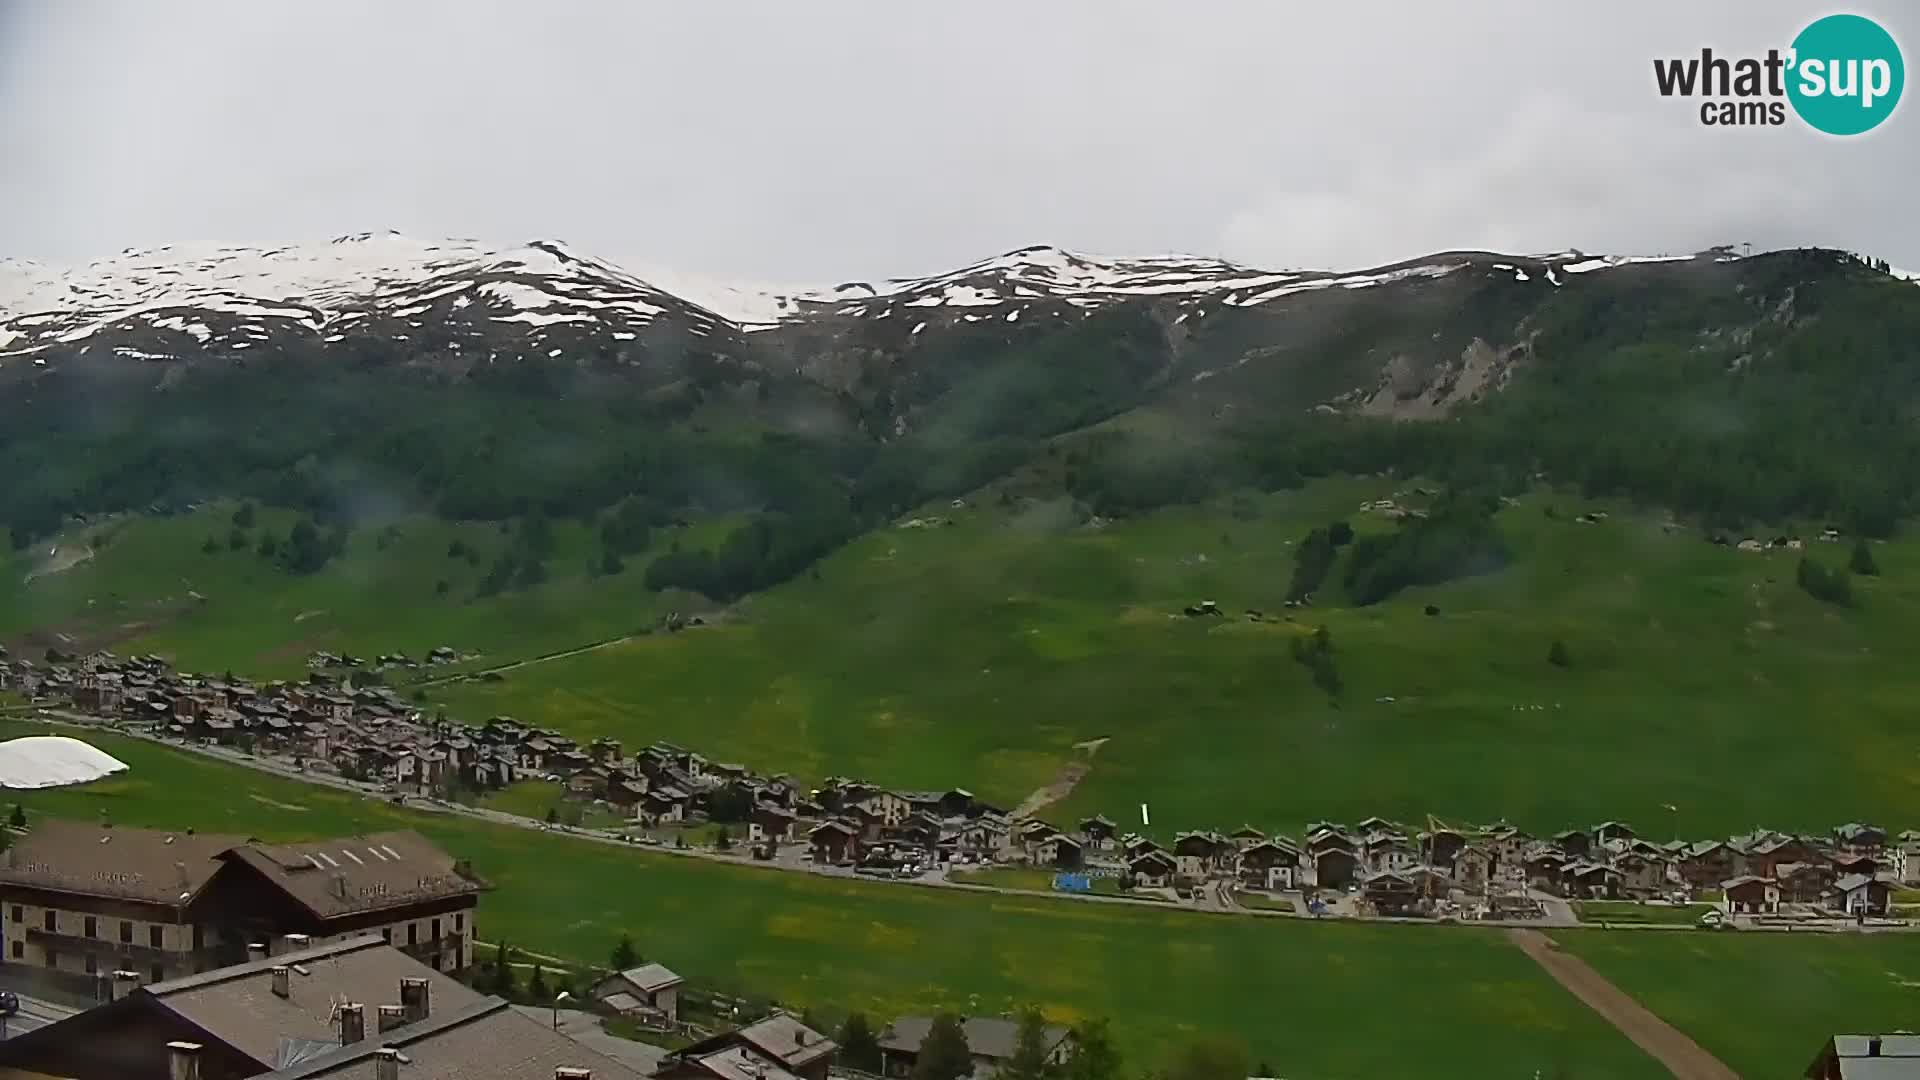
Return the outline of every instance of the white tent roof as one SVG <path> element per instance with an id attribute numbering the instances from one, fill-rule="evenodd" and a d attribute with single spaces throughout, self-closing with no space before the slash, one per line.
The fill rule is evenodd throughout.
<path id="1" fill-rule="evenodd" d="M 80 740 L 58 736 L 31 736 L 0 742 L 0 788 L 25 789 L 56 787 L 87 782 L 126 770 L 128 766 L 110 755 Z"/>

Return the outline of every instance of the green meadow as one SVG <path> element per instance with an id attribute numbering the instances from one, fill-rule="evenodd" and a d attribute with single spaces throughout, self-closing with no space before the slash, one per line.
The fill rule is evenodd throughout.
<path id="1" fill-rule="evenodd" d="M 1195 1033 L 1237 1034 L 1281 1076 L 1331 1078 L 1397 1075 L 1460 1076 L 1653 1077 L 1660 1069 L 1533 966 L 1499 931 L 1227 916 L 1033 896 L 1008 896 L 827 878 L 672 856 L 418 812 L 112 735 L 82 734 L 132 767 L 120 777 L 79 788 L 17 794 L 32 817 L 39 814 L 290 839 L 383 828 L 415 828 L 472 862 L 497 888 L 482 901 L 479 933 L 579 963 L 601 963 L 621 932 L 632 932 L 643 953 L 712 985 L 830 1012 L 862 1008 L 882 1017 L 949 1007 L 985 1014 L 1035 1002 L 1059 1019 L 1109 1016 L 1134 1062 L 1149 1063 L 1171 1042 Z M 1554 932 L 1561 942 L 1745 1075 L 1790 1075 L 1833 1030 L 1908 1027 L 1920 1000 L 1920 937 L 1584 930 Z M 45 732 L 45 726 L 0 720 L 0 737 Z"/>
<path id="2" fill-rule="evenodd" d="M 1720 834 L 1754 827 L 1819 828 L 1861 816 L 1899 827 L 1920 820 L 1920 753 L 1907 732 L 1920 674 L 1898 651 L 1920 624 L 1920 545 L 1908 539 L 1873 546 L 1882 575 L 1855 578 L 1853 607 L 1824 605 L 1795 586 L 1796 551 L 1739 552 L 1628 506 L 1538 491 L 1498 515 L 1513 558 L 1504 569 L 1358 607 L 1343 600 L 1338 564 L 1313 608 L 1284 609 L 1294 546 L 1309 528 L 1344 518 L 1363 535 L 1396 527 L 1360 504 L 1396 494 L 1385 481 L 1360 479 L 1173 509 L 1121 522 L 1084 522 L 1066 502 L 1003 505 L 992 490 L 861 537 L 791 582 L 739 602 L 717 623 L 676 634 L 655 633 L 477 680 L 426 687 L 423 704 L 472 721 L 498 714 L 636 745 L 668 738 L 722 759 L 809 779 L 855 774 L 907 789 L 960 785 L 1009 808 L 1091 754 L 1089 773 L 1045 813 L 1060 820 L 1099 811 L 1132 826 L 1147 803 L 1155 830 L 1243 824 L 1289 831 L 1317 818 L 1508 819 L 1540 829 L 1622 818 L 1655 836 Z M 15 553 L 0 569 L 0 639 L 18 641 L 32 627 L 169 653 L 187 668 L 291 676 L 309 650 L 424 653 L 438 643 L 483 653 L 479 668 L 633 634 L 690 601 L 645 590 L 638 555 L 619 576 L 588 577 L 592 537 L 562 524 L 549 584 L 481 599 L 474 584 L 505 537 L 496 529 L 412 519 L 355 532 L 346 555 L 310 577 L 290 577 L 248 551 L 201 552 L 204 539 L 227 532 L 227 507 L 188 516 L 92 527 L 111 536 L 87 562 L 25 582 L 45 550 Z M 1343 692 L 1331 699 L 1290 656 L 1290 643 L 1321 625 L 1330 630 Z M 660 531 L 659 545 L 712 543 L 723 523 Z M 1843 567 L 1849 545 L 1809 542 L 1807 555 Z M 482 553 L 476 564 L 446 556 L 456 536 Z M 1183 607 L 1216 600 L 1223 618 L 1186 618 Z M 1571 662 L 1547 662 L 1557 640 Z"/>

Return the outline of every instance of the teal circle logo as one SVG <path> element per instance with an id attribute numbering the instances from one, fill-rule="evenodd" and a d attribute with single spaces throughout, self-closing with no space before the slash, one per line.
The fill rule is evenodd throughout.
<path id="1" fill-rule="evenodd" d="M 1886 30 L 1871 19 L 1849 13 L 1823 17 L 1804 28 L 1792 43 L 1788 97 L 1799 116 L 1812 127 L 1829 135 L 1848 136 L 1865 133 L 1885 121 L 1897 107 L 1904 84 L 1904 66 L 1898 45 Z"/>

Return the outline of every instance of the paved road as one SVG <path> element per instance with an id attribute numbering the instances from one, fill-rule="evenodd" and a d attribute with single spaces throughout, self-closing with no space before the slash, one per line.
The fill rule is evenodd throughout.
<path id="1" fill-rule="evenodd" d="M 1659 1018 L 1580 959 L 1562 952 L 1550 938 L 1535 930 L 1515 929 L 1507 931 L 1511 940 L 1553 978 L 1681 1080 L 1739 1080 L 1738 1075 L 1687 1036 Z"/>
<path id="2" fill-rule="evenodd" d="M 0 1038 L 8 1038 L 23 1034 L 74 1015 L 78 1010 L 22 995 L 20 999 L 20 1011 L 13 1016 L 0 1020 Z"/>

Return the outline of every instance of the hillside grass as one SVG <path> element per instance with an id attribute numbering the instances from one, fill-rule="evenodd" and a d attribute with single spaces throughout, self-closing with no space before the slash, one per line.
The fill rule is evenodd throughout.
<path id="1" fill-rule="evenodd" d="M 511 539 L 499 526 L 449 522 L 426 516 L 399 517 L 355 529 L 343 554 L 312 575 L 291 575 L 257 553 L 260 537 L 270 531 L 284 540 L 297 516 L 261 508 L 241 550 L 227 548 L 236 503 L 217 503 L 188 514 L 164 518 L 128 516 L 74 529 L 21 551 L 0 554 L 0 638 L 33 659 L 49 644 L 69 650 L 105 647 L 121 653 L 161 651 L 185 669 L 269 677 L 298 677 L 312 651 L 353 654 L 370 661 L 381 652 L 403 652 L 423 663 L 429 650 L 442 645 L 481 656 L 460 666 L 389 672 L 391 684 L 516 660 L 649 629 L 677 600 L 645 589 L 640 578 L 648 558 L 678 544 L 699 549 L 717 542 L 731 519 L 715 519 L 655 532 L 655 549 L 628 558 L 623 574 L 590 578 L 587 565 L 601 552 L 593 533 L 577 523 L 557 522 L 548 584 L 483 598 L 476 595 L 480 580 Z M 455 539 L 478 552 L 473 561 L 447 555 Z M 90 549 L 92 555 L 74 563 L 73 554 Z M 210 537 L 219 550 L 202 551 Z"/>
<path id="2" fill-rule="evenodd" d="M 1908 539 L 1874 546 L 1883 577 L 1855 579 L 1853 608 L 1824 606 L 1795 587 L 1797 552 L 1741 553 L 1630 507 L 1539 491 L 1498 515 L 1514 561 L 1501 572 L 1404 593 L 1370 608 L 1343 605 L 1335 572 L 1315 608 L 1282 610 L 1293 546 L 1311 527 L 1344 517 L 1363 535 L 1395 526 L 1357 505 L 1393 493 L 1385 481 L 1346 480 L 1088 528 L 1065 503 L 1004 507 L 988 496 L 963 509 L 927 508 L 954 525 L 880 530 L 859 539 L 798 580 L 746 601 L 730 624 L 641 640 L 511 673 L 503 683 L 450 685 L 434 697 L 457 716 L 507 714 L 637 746 L 663 737 L 768 771 L 863 776 L 907 789 L 960 785 L 1006 807 L 1053 780 L 1081 742 L 1103 738 L 1090 774 L 1046 815 L 1060 822 L 1101 810 L 1132 825 L 1146 802 L 1156 830 L 1250 823 L 1286 831 L 1320 818 L 1509 819 L 1540 830 L 1621 818 L 1655 834 L 1720 835 L 1755 826 L 1820 828 L 1858 817 L 1898 824 L 1920 819 L 1920 762 L 1908 747 L 1908 704 L 1920 690 L 1920 669 L 1903 663 L 1896 646 L 1920 625 L 1920 545 Z M 1345 693 L 1331 701 L 1289 655 L 1289 642 L 1322 624 L 1331 630 Z M 1844 565 L 1848 545 L 1810 542 L 1806 553 L 1829 566 Z M 1183 618 L 1182 607 L 1210 598 L 1228 614 L 1219 620 Z M 1556 639 L 1572 658 L 1566 668 L 1546 662 Z M 1595 525 L 1574 521 L 1588 509 L 1610 513 Z"/>
<path id="3" fill-rule="evenodd" d="M 1920 1001 L 1920 936 L 1909 934 L 1666 933 L 1555 930 L 1554 939 L 1717 1056 L 1742 1076 L 1798 1076 L 1832 1033 L 1910 1030 Z"/>
<path id="4" fill-rule="evenodd" d="M 1497 934 L 1456 928 L 1292 924 L 1135 907 L 859 882 L 667 856 L 413 811 L 193 756 L 138 740 L 83 731 L 83 737 L 130 764 L 129 774 L 80 788 L 13 793 L 29 812 L 96 821 L 104 808 L 116 824 L 232 831 L 271 840 L 311 838 L 355 830 L 414 827 L 473 865 L 498 887 L 480 903 L 478 935 L 579 963 L 601 963 L 622 932 L 630 932 L 643 953 L 710 984 L 827 1009 L 862 1009 L 880 1018 L 949 1007 L 986 1015 L 1037 1002 L 1059 1021 L 1107 1015 L 1135 1063 L 1158 1062 L 1171 1042 L 1203 1031 L 1235 1034 L 1291 1077 L 1394 1075 L 1414 1044 L 1429 1077 L 1545 1074 L 1589 1078 L 1658 1077 L 1654 1063 L 1557 987 Z M 45 732 L 45 726 L 0 721 L 0 736 Z M 1327 1036 L 1300 1040 L 1300 1029 Z"/>
<path id="5" fill-rule="evenodd" d="M 1717 909 L 1719 905 L 1703 903 L 1656 905 L 1625 901 L 1575 901 L 1572 905 L 1579 918 L 1584 922 L 1622 924 L 1648 924 L 1698 926 L 1702 916 Z"/>

